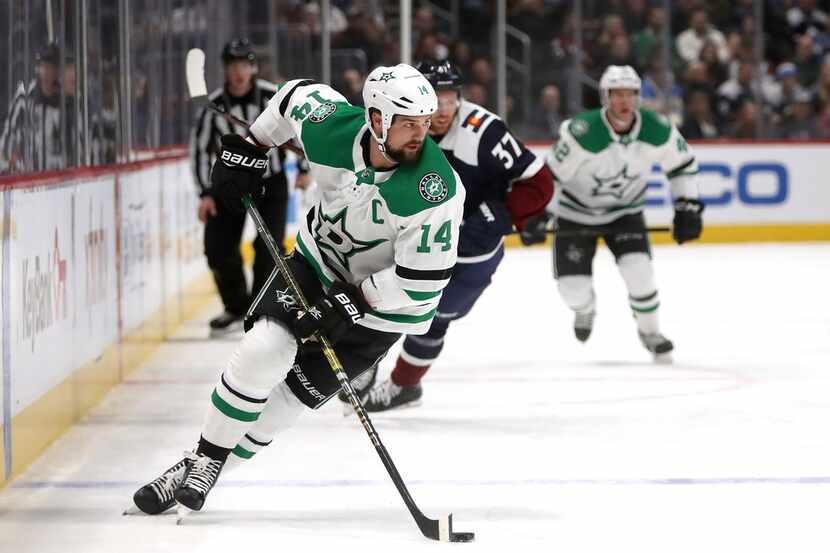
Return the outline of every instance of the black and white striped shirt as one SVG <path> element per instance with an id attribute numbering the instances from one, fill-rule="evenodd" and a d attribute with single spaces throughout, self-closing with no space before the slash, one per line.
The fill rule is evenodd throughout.
<path id="1" fill-rule="evenodd" d="M 190 148 L 191 168 L 201 196 L 207 194 L 211 188 L 210 173 L 212 165 L 221 148 L 221 135 L 234 133 L 244 136 L 248 136 L 248 130 L 229 121 L 220 114 L 206 108 L 201 111 L 191 135 Z M 251 124 L 266 107 L 270 98 L 277 92 L 277 86 L 270 82 L 257 78 L 251 90 L 245 97 L 236 98 L 231 96 L 224 87 L 214 90 L 209 96 L 209 100 L 227 112 Z M 269 154 L 270 164 L 265 174 L 266 177 L 282 173 L 286 154 L 281 150 L 274 147 Z"/>
<path id="2" fill-rule="evenodd" d="M 26 88 L 21 82 L 10 105 L 9 113 L 0 135 L 0 173 L 10 171 L 18 172 L 50 170 L 62 168 L 64 164 L 64 153 L 61 146 L 62 126 L 60 104 L 60 92 L 48 99 L 42 94 L 36 80 L 32 80 Z"/>

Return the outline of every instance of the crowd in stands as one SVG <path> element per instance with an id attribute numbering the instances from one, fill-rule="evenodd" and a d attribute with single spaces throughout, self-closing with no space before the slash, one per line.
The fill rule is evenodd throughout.
<path id="1" fill-rule="evenodd" d="M 830 0 L 763 0 L 763 25 L 756 24 L 754 0 L 672 0 L 670 15 L 665 12 L 663 1 L 631 0 L 582 1 L 582 18 L 578 21 L 572 11 L 572 0 L 507 0 L 507 23 L 531 38 L 530 106 L 518 106 L 519 98 L 527 97 L 517 74 L 508 73 L 507 117 L 527 138 L 554 139 L 561 121 L 571 115 L 566 108 L 598 106 L 595 82 L 607 64 L 631 64 L 643 78 L 643 105 L 668 115 L 690 139 L 725 138 L 830 139 Z M 452 10 L 450 0 L 421 3 L 413 2 L 413 58 L 452 58 L 466 76 L 465 97 L 495 110 L 496 88 L 491 36 L 495 2 L 484 0 L 459 0 L 458 39 L 450 37 L 450 22 L 439 16 Z M 398 2 L 371 0 L 332 0 L 332 48 L 358 48 L 365 51 L 369 67 L 379 63 L 396 63 L 399 58 Z M 311 33 L 320 33 L 318 2 L 285 0 L 283 14 L 293 21 L 306 23 Z M 347 68 L 335 74 L 335 84 L 358 104 L 363 75 L 359 68 Z M 581 71 L 574 71 L 577 26 L 581 32 Z M 508 41 L 508 56 L 521 60 L 519 45 Z M 582 98 L 567 98 L 567 94 L 582 89 Z M 584 85 L 574 88 L 570 80 L 578 78 Z M 761 58 L 755 42 L 760 33 Z"/>

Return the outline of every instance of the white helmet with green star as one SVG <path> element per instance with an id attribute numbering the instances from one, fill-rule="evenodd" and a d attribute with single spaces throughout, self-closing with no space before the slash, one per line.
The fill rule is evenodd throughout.
<path id="1" fill-rule="evenodd" d="M 382 152 L 385 152 L 385 143 L 394 115 L 414 116 L 431 115 L 437 110 L 437 96 L 432 86 L 424 76 L 412 66 L 405 64 L 399 64 L 395 66 L 379 66 L 369 73 L 363 88 L 363 98 L 366 111 L 365 117 L 371 133 L 378 143 Z M 377 135 L 372 128 L 370 113 L 371 109 L 377 109 L 381 115 L 381 136 Z"/>

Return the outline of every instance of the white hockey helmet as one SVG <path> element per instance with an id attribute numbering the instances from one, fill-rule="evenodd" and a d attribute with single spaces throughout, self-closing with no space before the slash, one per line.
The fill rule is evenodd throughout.
<path id="1" fill-rule="evenodd" d="M 363 87 L 363 98 L 366 111 L 365 116 L 370 131 L 378 143 L 382 152 L 385 152 L 385 144 L 389 128 L 395 115 L 413 116 L 432 115 L 437 109 L 437 96 L 432 86 L 424 76 L 412 66 L 405 64 L 399 64 L 395 66 L 379 66 L 370 72 Z M 370 113 L 371 108 L 380 111 L 382 122 L 382 135 L 378 136 L 372 128 Z"/>
<path id="2" fill-rule="evenodd" d="M 609 90 L 616 89 L 622 89 L 635 90 L 637 94 L 637 106 L 639 107 L 640 102 L 641 80 L 634 68 L 628 65 L 622 66 L 611 65 L 606 68 L 601 77 L 599 84 L 601 100 L 603 106 L 607 106 L 609 99 Z"/>

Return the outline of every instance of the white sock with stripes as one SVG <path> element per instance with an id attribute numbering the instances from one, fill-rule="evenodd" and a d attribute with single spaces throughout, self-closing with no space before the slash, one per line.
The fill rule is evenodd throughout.
<path id="1" fill-rule="evenodd" d="M 245 335 L 220 376 L 219 381 L 211 396 L 211 404 L 203 426 L 202 438 L 217 446 L 230 449 L 235 447 L 259 418 L 265 407 L 270 394 L 292 366 L 297 348 L 293 335 L 278 322 L 261 318 Z"/>

